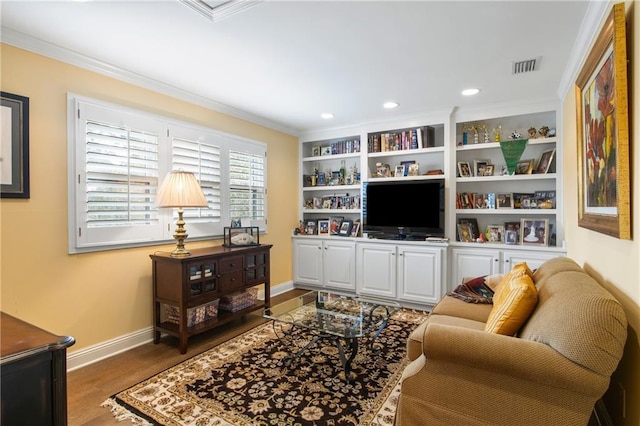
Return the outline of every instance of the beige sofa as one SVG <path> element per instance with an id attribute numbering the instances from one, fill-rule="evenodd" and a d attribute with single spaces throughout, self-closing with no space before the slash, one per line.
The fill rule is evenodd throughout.
<path id="1" fill-rule="evenodd" d="M 427 425 L 587 425 L 595 403 L 607 390 L 611 376 L 621 359 L 627 335 L 627 320 L 621 305 L 574 261 L 568 258 L 560 257 L 547 261 L 533 272 L 533 284 L 537 293 L 537 303 L 519 331 L 513 336 L 485 332 L 485 325 L 494 305 L 469 303 L 447 295 L 434 308 L 426 321 L 414 330 L 408 341 L 408 356 L 411 361 L 403 375 L 395 422 L 396 426 Z"/>

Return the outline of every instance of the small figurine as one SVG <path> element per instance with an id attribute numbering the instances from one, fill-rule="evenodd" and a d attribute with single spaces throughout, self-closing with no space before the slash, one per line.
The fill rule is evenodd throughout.
<path id="1" fill-rule="evenodd" d="M 535 138 L 537 133 L 537 129 L 534 127 L 532 127 L 528 129 L 529 137 L 530 139 Z"/>
<path id="2" fill-rule="evenodd" d="M 521 138 L 521 134 L 517 131 L 515 131 L 511 133 L 511 139 L 519 139 Z"/>
<path id="3" fill-rule="evenodd" d="M 498 125 L 497 127 L 493 129 L 494 138 L 495 142 L 500 142 L 501 140 L 501 125 Z"/>
<path id="4" fill-rule="evenodd" d="M 548 132 L 547 136 L 550 137 L 555 137 L 556 135 L 556 129 L 550 129 Z"/>
<path id="5" fill-rule="evenodd" d="M 539 130 L 539 133 L 542 138 L 547 137 L 549 130 L 548 126 L 544 125 L 546 126 L 542 126 Z"/>

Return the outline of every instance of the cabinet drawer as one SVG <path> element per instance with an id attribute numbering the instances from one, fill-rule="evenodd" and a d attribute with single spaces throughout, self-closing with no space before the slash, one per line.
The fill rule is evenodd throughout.
<path id="1" fill-rule="evenodd" d="M 220 291 L 225 292 L 239 289 L 243 287 L 243 271 L 239 270 L 231 273 L 223 274 L 220 277 Z"/>
<path id="2" fill-rule="evenodd" d="M 243 256 L 236 256 L 225 258 L 220 260 L 220 273 L 223 274 L 229 272 L 237 271 L 241 271 L 243 267 Z"/>

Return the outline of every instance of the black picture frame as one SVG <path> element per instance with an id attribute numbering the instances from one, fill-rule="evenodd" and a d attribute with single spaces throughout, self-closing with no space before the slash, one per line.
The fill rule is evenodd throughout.
<path id="1" fill-rule="evenodd" d="M 1 95 L 2 115 L 2 123 L 11 123 L 7 130 L 3 124 L 1 140 L 2 148 L 1 152 L 10 154 L 3 159 L 2 175 L 0 179 L 0 198 L 21 198 L 26 199 L 30 198 L 29 150 L 29 98 L 22 96 L 2 91 Z"/>

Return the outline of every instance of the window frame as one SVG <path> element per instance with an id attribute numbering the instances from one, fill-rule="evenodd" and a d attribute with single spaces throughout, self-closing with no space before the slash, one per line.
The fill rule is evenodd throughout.
<path id="1" fill-rule="evenodd" d="M 84 131 L 87 119 L 94 119 L 102 113 L 112 114 L 117 123 L 143 123 L 153 125 L 158 134 L 158 167 L 157 186 L 152 191 L 157 189 L 166 175 L 173 169 L 173 138 L 185 139 L 194 138 L 207 145 L 220 145 L 220 215 L 219 220 L 205 218 L 195 219 L 189 217 L 189 209 L 185 209 L 185 226 L 189 235 L 188 241 L 194 241 L 223 238 L 224 228 L 231 225 L 228 200 L 230 191 L 229 172 L 229 150 L 262 153 L 264 157 L 264 221 L 251 221 L 251 226 L 258 226 L 261 233 L 267 233 L 267 144 L 221 131 L 132 108 L 82 96 L 72 93 L 67 93 L 68 198 L 68 250 L 70 254 L 165 244 L 175 241 L 173 235 L 177 218 L 177 209 L 157 208 L 157 223 L 140 226 L 115 226 L 102 229 L 88 227 L 86 201 L 82 201 L 87 194 L 86 159 L 87 138 Z M 143 127 L 136 130 L 145 131 L 149 130 Z"/>

